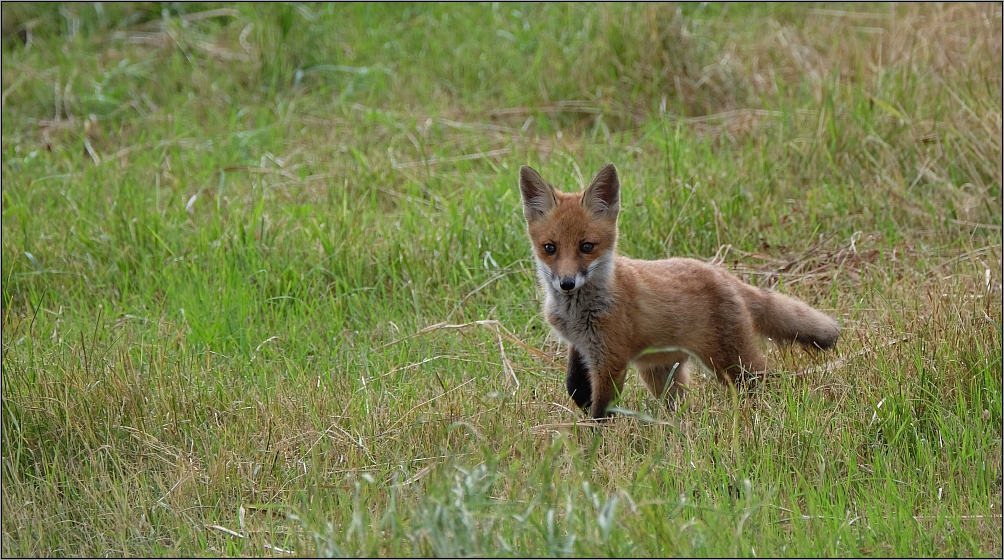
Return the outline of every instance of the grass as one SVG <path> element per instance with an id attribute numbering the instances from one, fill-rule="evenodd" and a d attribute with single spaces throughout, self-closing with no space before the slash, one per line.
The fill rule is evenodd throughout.
<path id="1" fill-rule="evenodd" d="M 1001 14 L 1000 5 L 626 5 L 506 4 L 384 5 L 4 4 L 2 37 L 2 553 L 20 556 L 334 555 L 425 556 L 1000 556 L 1002 505 Z M 620 251 L 635 258 L 690 256 L 720 263 L 754 284 L 780 289 L 840 318 L 845 331 L 835 353 L 815 356 L 781 347 L 770 352 L 776 374 L 752 394 L 735 396 L 709 378 L 699 379 L 680 412 L 665 411 L 631 374 L 615 422 L 600 429 L 585 422 L 563 390 L 564 353 L 543 319 L 516 188 L 518 166 L 529 163 L 564 189 L 578 188 L 607 160 L 617 164 L 624 185 Z"/>

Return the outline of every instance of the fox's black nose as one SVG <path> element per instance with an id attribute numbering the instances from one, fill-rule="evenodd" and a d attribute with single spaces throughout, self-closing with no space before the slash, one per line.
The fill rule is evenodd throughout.
<path id="1" fill-rule="evenodd" d="M 575 286 L 575 282 L 573 278 L 563 278 L 560 283 L 560 288 L 565 291 L 572 290 Z"/>

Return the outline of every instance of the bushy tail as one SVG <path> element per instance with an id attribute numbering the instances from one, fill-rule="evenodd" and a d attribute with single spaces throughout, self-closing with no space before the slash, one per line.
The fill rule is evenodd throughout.
<path id="1" fill-rule="evenodd" d="M 762 335 L 780 341 L 794 341 L 811 348 L 829 349 L 835 345 L 840 333 L 840 327 L 836 320 L 825 314 L 796 299 L 776 292 L 744 285 L 747 304 L 753 317 L 755 329 Z"/>

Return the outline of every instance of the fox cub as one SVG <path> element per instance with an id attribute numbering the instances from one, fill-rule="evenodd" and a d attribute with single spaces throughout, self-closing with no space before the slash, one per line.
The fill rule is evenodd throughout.
<path id="1" fill-rule="evenodd" d="M 567 391 L 576 403 L 595 418 L 606 418 L 608 406 L 623 387 L 628 364 L 634 362 L 648 390 L 673 408 L 680 387 L 688 385 L 688 358 L 695 355 L 725 383 L 738 383 L 766 372 L 766 361 L 757 344 L 757 334 L 781 341 L 794 341 L 811 348 L 832 349 L 841 331 L 834 319 L 793 298 L 744 283 L 722 269 L 691 258 L 674 258 L 652 261 L 630 259 L 616 254 L 620 185 L 616 168 L 608 163 L 599 170 L 583 193 L 564 193 L 556 190 L 527 165 L 521 168 L 519 181 L 524 213 L 545 300 L 543 308 L 545 318 L 568 347 Z M 666 347 L 674 350 L 649 353 L 643 351 Z"/>

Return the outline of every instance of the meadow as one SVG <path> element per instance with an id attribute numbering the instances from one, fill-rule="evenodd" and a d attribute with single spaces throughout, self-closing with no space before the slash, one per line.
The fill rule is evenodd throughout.
<path id="1" fill-rule="evenodd" d="M 1002 556 L 1002 16 L 1000 4 L 362 4 L 6 3 L 2 4 L 2 413 L 0 419 L 3 556 Z M 565 351 L 545 323 L 517 188 L 518 168 L 527 163 L 563 190 L 580 189 L 606 161 L 617 165 L 623 185 L 619 251 L 634 258 L 692 257 L 719 264 L 751 283 L 795 296 L 840 320 L 844 331 L 834 353 L 814 353 L 764 343 L 774 374 L 749 393 L 737 393 L 700 375 L 678 411 L 667 411 L 630 372 L 614 421 L 597 427 L 564 392 Z"/>

